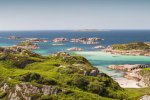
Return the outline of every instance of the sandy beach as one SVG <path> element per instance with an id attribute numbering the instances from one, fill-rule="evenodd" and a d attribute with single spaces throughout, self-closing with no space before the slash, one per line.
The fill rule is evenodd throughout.
<path id="1" fill-rule="evenodd" d="M 130 80 L 125 78 L 118 78 L 114 79 L 114 80 L 119 83 L 119 85 L 123 88 L 142 88 L 136 84 L 138 84 L 138 82 L 134 80 Z"/>

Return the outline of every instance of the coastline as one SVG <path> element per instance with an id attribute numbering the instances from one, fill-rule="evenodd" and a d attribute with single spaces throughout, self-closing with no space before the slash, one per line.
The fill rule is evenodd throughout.
<path id="1" fill-rule="evenodd" d="M 145 83 L 145 79 L 146 80 L 148 81 L 147 77 L 146 79 L 143 78 L 146 78 L 142 76 L 144 75 L 141 74 L 142 69 L 146 68 L 150 68 L 150 65 L 136 65 L 138 64 L 133 65 L 129 65 L 125 64 L 126 65 L 109 65 L 108 67 L 109 69 L 118 70 L 122 71 L 124 73 L 123 75 L 124 81 L 119 80 L 121 79 L 115 81 L 119 82 L 117 83 L 121 83 L 120 86 L 124 87 L 128 86 L 126 85 L 128 84 L 129 89 L 131 85 L 133 89 L 134 87 L 137 88 L 144 88 L 149 86 Z M 126 81 L 127 80 L 129 81 Z"/>
<path id="2" fill-rule="evenodd" d="M 96 60 L 102 60 L 106 59 L 106 61 L 110 62 L 115 61 L 117 62 L 118 61 L 122 63 L 123 62 L 127 60 L 127 59 L 129 60 L 125 63 L 123 64 L 127 64 L 128 61 L 134 61 L 132 62 L 137 61 L 137 62 L 140 61 L 145 61 L 149 62 L 150 60 L 150 57 L 148 56 L 135 56 L 129 55 L 113 54 L 109 53 L 111 52 L 99 51 L 79 51 L 81 52 L 77 52 L 75 53 L 83 56 L 89 60 L 89 61 Z M 138 82 L 139 84 L 139 82 L 133 79 L 129 79 L 124 77 L 125 72 L 122 72 L 122 75 L 119 75 L 120 72 L 116 72 L 117 70 L 113 70 L 105 68 L 107 71 L 105 71 L 106 73 L 107 74 L 112 77 L 116 82 L 118 82 L 119 85 L 124 88 L 141 88 L 143 87 L 139 86 Z M 102 71 L 103 72 L 101 69 L 104 69 L 103 67 L 105 67 L 105 66 L 101 66 L 101 68 L 99 68 L 101 72 Z M 116 77 L 113 78 L 113 76 L 114 76 L 117 75 L 117 79 Z M 101 65 L 97 66 L 95 67 L 100 67 L 100 66 Z M 106 66 L 107 68 L 109 65 Z M 147 59 L 148 57 L 149 59 Z M 136 62 L 135 64 L 137 64 Z M 140 64 L 139 62 L 138 64 Z M 114 73 L 112 72 L 114 71 Z M 112 71 L 109 71 L 110 70 Z M 113 73 L 110 73 L 111 72 Z"/>
<path id="3" fill-rule="evenodd" d="M 139 86 L 137 81 L 128 79 L 126 78 L 120 77 L 122 78 L 118 78 L 114 79 L 117 83 L 118 82 L 119 85 L 123 88 L 141 88 L 143 87 Z"/>
<path id="4" fill-rule="evenodd" d="M 94 65 L 96 62 L 97 65 L 97 60 L 98 61 L 99 61 L 98 69 L 101 66 L 101 68 L 100 71 L 105 73 L 105 72 L 120 84 L 121 87 L 128 88 L 141 88 L 137 85 L 137 81 L 129 79 L 126 79 L 125 81 L 124 74 L 120 73 L 121 72 L 111 71 L 107 71 L 110 70 L 102 67 L 108 67 L 106 66 L 111 65 L 111 62 L 117 62 L 117 64 L 128 64 L 128 61 L 132 63 L 132 62 L 137 64 L 140 64 L 141 62 L 145 62 L 150 61 L 149 59 L 146 59 L 150 57 L 150 56 L 141 54 L 136 54 L 133 50 L 133 54 L 128 52 L 129 51 L 125 51 L 125 53 L 120 53 L 120 51 L 118 52 L 106 52 L 106 50 L 104 49 L 101 51 L 78 51 L 76 52 L 80 52 L 81 55 L 84 55 L 84 54 L 88 56 L 89 57 L 84 56 L 86 57 L 84 58 L 90 58 L 87 60 L 96 61 L 93 63 L 93 66 L 98 66 L 96 65 Z M 33 44 L 30 48 L 29 46 L 30 50 L 32 47 L 32 51 L 37 51 L 41 53 L 46 53 L 44 54 L 49 53 L 45 50 L 41 51 L 43 48 L 39 50 L 36 50 L 36 48 L 32 46 L 34 46 Z M 23 46 L 22 48 L 28 48 L 27 46 Z M 102 61 L 102 65 L 101 65 L 101 61 Z M 107 65 L 103 64 L 106 63 Z M 130 84 L 131 82 L 132 84 L 132 85 Z M 92 57 L 95 56 L 94 58 Z M 140 62 L 138 63 L 135 62 Z M 139 52 L 141 52 L 140 50 Z"/>

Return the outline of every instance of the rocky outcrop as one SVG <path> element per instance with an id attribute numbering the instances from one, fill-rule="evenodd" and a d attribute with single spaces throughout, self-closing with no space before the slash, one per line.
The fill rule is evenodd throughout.
<path id="1" fill-rule="evenodd" d="M 149 75 L 150 77 L 150 72 L 148 71 L 142 70 L 137 73 L 138 74 L 138 78 L 140 78 L 139 85 L 146 87 L 150 86 L 150 79 Z"/>
<path id="2" fill-rule="evenodd" d="M 123 77 L 128 79 L 131 80 L 136 80 L 137 81 L 139 86 L 142 87 L 146 87 L 150 86 L 150 76 L 149 78 L 150 74 L 149 75 L 150 72 L 148 70 L 144 70 L 144 68 L 150 68 L 150 64 L 139 64 L 131 65 L 125 64 L 127 65 L 112 65 L 108 66 L 108 68 L 116 70 L 124 71 L 125 72 L 123 76 Z"/>
<path id="3" fill-rule="evenodd" d="M 90 75 L 93 76 L 97 76 L 99 74 L 99 70 L 91 70 Z"/>
<path id="4" fill-rule="evenodd" d="M 150 68 L 150 64 L 136 64 L 132 65 L 126 64 L 124 65 L 112 65 L 108 66 L 108 68 L 117 70 L 126 71 L 130 71 L 138 69 L 149 68 Z"/>
<path id="5" fill-rule="evenodd" d="M 8 47 L 0 47 L 0 53 L 3 54 L 7 55 L 8 54 L 24 54 L 25 55 L 34 57 L 35 56 L 39 56 L 39 55 L 29 50 L 15 46 L 12 46 Z"/>
<path id="6" fill-rule="evenodd" d="M 63 91 L 59 89 L 54 86 L 43 85 L 41 86 L 35 86 L 31 84 L 24 83 L 18 84 L 15 85 L 15 87 L 11 87 L 5 83 L 0 89 L 2 91 L 7 93 L 7 99 L 10 100 L 36 100 L 34 99 L 33 99 L 33 95 L 35 95 L 35 94 L 40 96 L 45 95 L 50 95 L 54 94 L 55 95 L 59 93 L 60 92 L 61 92 Z"/>

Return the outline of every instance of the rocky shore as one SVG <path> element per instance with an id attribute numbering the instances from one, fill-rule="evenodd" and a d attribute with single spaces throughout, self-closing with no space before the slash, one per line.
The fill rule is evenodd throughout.
<path id="1" fill-rule="evenodd" d="M 150 51 L 148 50 L 115 50 L 110 47 L 107 48 L 103 51 L 108 52 L 110 52 L 112 54 L 116 54 L 127 55 L 140 56 L 150 56 Z"/>
<path id="2" fill-rule="evenodd" d="M 137 85 L 140 87 L 148 87 L 149 85 L 150 78 L 149 77 L 145 77 L 143 73 L 142 75 L 141 72 L 144 70 L 142 69 L 149 68 L 150 68 L 150 64 L 136 64 L 132 65 L 127 64 L 123 65 L 111 65 L 107 67 L 111 69 L 123 71 L 124 73 L 123 77 L 127 79 L 136 81 L 137 82 L 136 86 Z"/>
<path id="3" fill-rule="evenodd" d="M 124 72 L 128 71 L 129 72 L 133 70 L 146 68 L 150 68 L 150 65 L 148 64 L 135 64 L 133 65 L 129 64 L 126 64 L 122 65 L 109 65 L 108 68 L 117 70 L 126 71 Z"/>

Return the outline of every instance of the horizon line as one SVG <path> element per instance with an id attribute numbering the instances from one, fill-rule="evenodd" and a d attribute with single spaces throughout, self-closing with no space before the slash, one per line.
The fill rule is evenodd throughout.
<path id="1" fill-rule="evenodd" d="M 150 30 L 150 29 L 15 29 L 17 30 L 13 29 L 15 30 L 0 30 L 1 31 L 111 31 L 124 30 Z"/>

